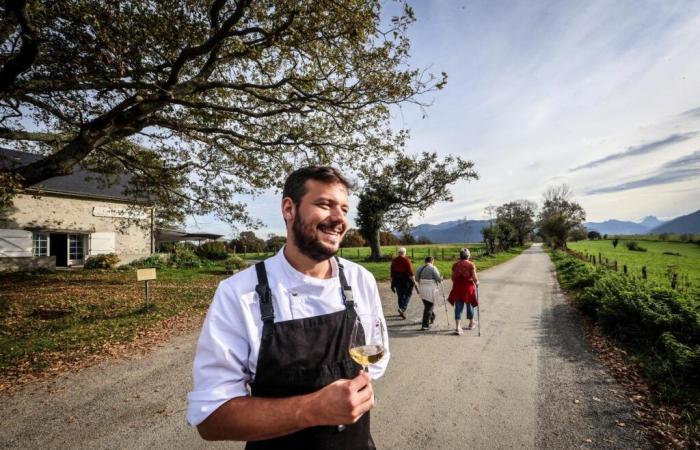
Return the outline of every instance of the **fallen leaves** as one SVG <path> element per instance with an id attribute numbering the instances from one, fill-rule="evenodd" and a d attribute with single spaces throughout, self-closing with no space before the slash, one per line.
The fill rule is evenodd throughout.
<path id="1" fill-rule="evenodd" d="M 133 282 L 131 275 L 116 271 L 75 271 L 77 272 L 35 275 L 4 275 L 0 288 L 0 302 L 5 308 L 0 318 L 0 392 L 11 391 L 24 384 L 46 379 L 68 371 L 76 371 L 107 359 L 147 353 L 155 346 L 178 334 L 198 328 L 215 289 L 222 277 L 204 273 L 182 274 L 175 272 L 152 287 L 156 307 L 143 312 L 143 290 L 141 284 Z"/>

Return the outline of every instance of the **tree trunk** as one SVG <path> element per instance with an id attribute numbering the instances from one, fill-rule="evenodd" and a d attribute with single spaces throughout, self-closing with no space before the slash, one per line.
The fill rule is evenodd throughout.
<path id="1" fill-rule="evenodd" d="M 369 234 L 369 245 L 371 250 L 370 259 L 373 260 L 379 260 L 381 256 L 380 239 L 380 231 L 381 230 L 377 229 L 370 233 Z"/>

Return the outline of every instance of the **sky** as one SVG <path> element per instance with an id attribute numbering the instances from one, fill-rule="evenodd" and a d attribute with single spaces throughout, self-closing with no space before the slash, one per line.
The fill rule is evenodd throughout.
<path id="1" fill-rule="evenodd" d="M 439 203 L 411 219 L 414 224 L 435 223 L 458 219 L 484 219 L 484 207 L 519 199 L 539 201 L 546 188 L 566 182 L 573 190 L 575 199 L 586 210 L 588 222 L 612 219 L 638 221 L 650 214 L 665 220 L 700 210 L 700 1 L 621 1 L 497 1 L 423 0 L 411 2 L 417 17 L 409 32 L 412 45 L 410 64 L 437 74 L 444 70 L 449 76 L 446 88 L 422 98 L 432 104 L 424 111 L 410 105 L 392 110 L 392 127 L 410 129 L 407 153 L 427 151 L 457 155 L 474 162 L 480 180 L 452 185 L 453 203 Z M 267 224 L 255 233 L 264 238 L 270 233 L 285 234 L 279 211 L 279 195 L 270 193 L 251 201 L 250 213 Z M 231 235 L 236 231 L 209 216 L 189 220 L 187 228 Z M 384 17 L 390 17 L 394 2 L 385 3 Z"/>

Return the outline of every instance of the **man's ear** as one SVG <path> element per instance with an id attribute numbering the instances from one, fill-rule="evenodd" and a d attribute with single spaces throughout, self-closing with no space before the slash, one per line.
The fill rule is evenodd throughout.
<path id="1" fill-rule="evenodd" d="M 294 220 L 295 206 L 293 201 L 290 197 L 286 197 L 282 199 L 282 212 L 283 218 L 285 222 Z"/>

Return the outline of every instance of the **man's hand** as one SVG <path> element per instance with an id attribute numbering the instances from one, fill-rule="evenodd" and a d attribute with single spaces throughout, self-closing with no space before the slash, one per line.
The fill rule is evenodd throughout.
<path id="1" fill-rule="evenodd" d="M 337 380 L 318 391 L 315 404 L 318 405 L 314 414 L 314 425 L 347 425 L 357 422 L 362 415 L 374 407 L 374 396 L 370 375 L 364 371 L 352 380 L 344 379 Z"/>

